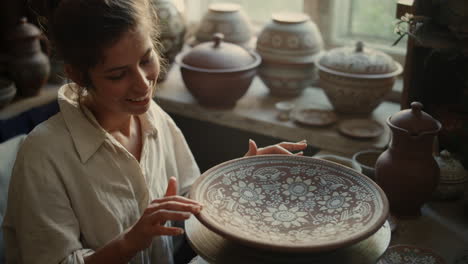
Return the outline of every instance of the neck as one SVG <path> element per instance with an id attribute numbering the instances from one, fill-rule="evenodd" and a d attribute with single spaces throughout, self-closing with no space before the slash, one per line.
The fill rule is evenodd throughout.
<path id="1" fill-rule="evenodd" d="M 131 133 L 131 129 L 132 125 L 136 120 L 134 115 L 126 114 L 116 113 L 107 109 L 104 109 L 97 104 L 92 103 L 92 100 L 85 100 L 84 103 L 90 110 L 102 128 L 111 134 L 116 133 L 120 133 L 128 137 Z"/>

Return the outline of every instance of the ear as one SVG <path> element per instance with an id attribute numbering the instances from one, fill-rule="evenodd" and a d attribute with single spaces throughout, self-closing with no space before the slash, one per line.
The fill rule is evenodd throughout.
<path id="1" fill-rule="evenodd" d="M 69 64 L 65 64 L 64 66 L 64 70 L 68 77 L 74 82 L 80 86 L 85 87 L 86 85 L 86 81 L 85 74 L 81 71 Z"/>

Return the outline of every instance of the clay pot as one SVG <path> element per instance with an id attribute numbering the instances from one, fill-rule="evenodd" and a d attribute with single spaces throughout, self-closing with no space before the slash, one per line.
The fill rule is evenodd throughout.
<path id="1" fill-rule="evenodd" d="M 305 88 L 312 85 L 317 78 L 315 63 L 316 56 L 322 51 L 323 45 L 323 41 L 320 33 L 316 25 L 306 14 L 298 13 L 276 13 L 272 15 L 272 20 L 264 26 L 258 37 L 256 49 L 262 58 L 262 63 L 259 68 L 258 75 L 270 91 L 271 95 L 281 97 L 295 97 L 301 95 Z"/>
<path id="2" fill-rule="evenodd" d="M 223 42 L 223 34 L 215 34 L 213 41 L 200 44 L 195 47 L 190 51 L 177 56 L 175 61 L 179 64 L 183 80 L 188 90 L 198 101 L 203 106 L 215 108 L 230 108 L 234 107 L 236 103 L 247 91 L 256 73 L 257 68 L 261 61 L 260 57 L 256 52 L 248 51 L 240 46 L 230 43 Z"/>
<path id="3" fill-rule="evenodd" d="M 385 53 L 365 47 L 362 42 L 357 42 L 356 47 L 347 47 L 337 48 L 329 51 L 319 58 L 317 65 L 319 72 L 319 85 L 324 91 L 336 111 L 347 114 L 369 114 L 380 104 L 387 94 L 391 91 L 397 77 L 402 71 L 402 66 Z"/>
<path id="4" fill-rule="evenodd" d="M 440 178 L 439 183 L 434 194 L 435 197 L 442 200 L 448 200 L 460 198 L 463 194 L 465 190 L 465 187 L 468 181 L 468 174 L 461 163 L 461 162 L 452 157 L 452 155 L 448 151 L 444 150 L 438 155 L 434 157 L 440 169 Z"/>
<path id="5" fill-rule="evenodd" d="M 398 217 L 414 217 L 420 215 L 420 207 L 428 200 L 429 200 L 439 181 L 440 171 L 438 165 L 433 156 L 433 146 L 435 137 L 442 127 L 440 123 L 422 110 L 422 104 L 418 102 L 413 102 L 410 109 L 403 110 L 391 116 L 387 120 L 387 124 L 390 128 L 392 132 L 391 142 L 389 148 L 380 155 L 376 163 L 376 181 L 384 191 L 389 199 L 391 213 Z"/>
<path id="6" fill-rule="evenodd" d="M 17 89 L 18 95 L 25 97 L 29 97 L 37 95 L 39 93 L 40 89 L 47 81 L 50 71 L 50 66 L 48 57 L 42 52 L 39 39 L 41 35 L 41 31 L 37 27 L 32 24 L 28 23 L 26 18 L 22 18 L 19 25 L 15 29 L 11 37 L 12 44 L 12 55 L 9 64 L 9 73 L 15 83 Z"/>
<path id="7" fill-rule="evenodd" d="M 362 169 L 362 173 L 372 179 L 375 180 L 375 165 L 378 158 L 382 153 L 384 151 L 378 150 L 364 150 L 358 152 L 354 154 L 352 158 Z"/>
<path id="8" fill-rule="evenodd" d="M 204 42 L 211 41 L 214 33 L 222 33 L 224 36 L 224 41 L 247 47 L 248 47 L 253 35 L 252 32 L 252 27 L 249 19 L 242 9 L 240 5 L 231 3 L 214 3 L 209 5 L 208 10 L 202 18 L 198 27 L 195 33 L 195 42 L 191 44 L 194 45 Z"/>
<path id="9" fill-rule="evenodd" d="M 13 82 L 13 81 L 10 80 L 3 77 L 0 77 L 0 108 L 4 107 L 5 106 L 13 100 L 16 94 L 17 90 Z"/>
<path id="10" fill-rule="evenodd" d="M 161 31 L 160 39 L 162 46 L 162 56 L 166 61 L 167 63 L 165 71 L 162 71 L 158 78 L 158 82 L 164 81 L 166 77 L 166 74 L 169 70 L 176 56 L 181 50 L 183 46 L 184 42 L 184 38 L 186 30 L 185 19 L 173 3 L 169 0 L 153 0 L 154 5 L 155 5 Z"/>

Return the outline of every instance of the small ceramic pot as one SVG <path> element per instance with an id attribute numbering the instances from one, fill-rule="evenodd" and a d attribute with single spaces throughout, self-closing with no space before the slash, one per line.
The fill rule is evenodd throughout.
<path id="1" fill-rule="evenodd" d="M 344 157 L 336 155 L 328 154 L 322 154 L 324 155 L 319 155 L 313 156 L 316 158 L 331 161 L 347 167 L 352 169 L 360 173 L 362 173 L 362 169 L 354 160 Z"/>
<path id="2" fill-rule="evenodd" d="M 258 40 L 255 48 L 262 58 L 262 64 L 259 69 L 259 76 L 269 89 L 272 95 L 282 97 L 292 97 L 299 96 L 306 87 L 311 85 L 317 78 L 315 64 L 315 60 L 318 54 L 322 51 L 323 45 L 323 41 L 320 33 L 316 25 L 307 15 L 300 13 L 276 13 L 272 15 L 272 20 L 264 26 L 259 35 Z"/>
<path id="3" fill-rule="evenodd" d="M 159 74 L 158 78 L 158 82 L 164 81 L 166 77 L 166 74 L 169 70 L 174 60 L 176 55 L 180 52 L 183 46 L 185 33 L 186 32 L 185 19 L 173 3 L 169 0 L 153 0 L 156 10 L 161 28 L 161 32 L 160 39 L 162 46 L 162 57 L 167 60 L 168 65 L 166 69 Z"/>
<path id="4" fill-rule="evenodd" d="M 1 108 L 5 106 L 13 100 L 15 96 L 17 91 L 13 81 L 10 80 L 3 77 L 0 77 L 0 108 Z"/>
<path id="5" fill-rule="evenodd" d="M 204 42 L 211 41 L 214 33 L 222 33 L 224 36 L 224 41 L 234 43 L 243 46 L 248 46 L 253 34 L 251 24 L 249 19 L 242 9 L 240 5 L 231 3 L 214 3 L 209 6 L 208 10 L 203 17 L 195 33 L 195 42 L 192 44 L 197 44 Z"/>
<path id="6" fill-rule="evenodd" d="M 460 198 L 463 194 L 465 190 L 466 185 L 468 181 L 468 175 L 461 162 L 452 157 L 448 151 L 444 150 L 437 156 L 434 157 L 440 169 L 440 176 L 439 183 L 434 193 L 434 197 L 443 200 L 448 200 Z"/>
<path id="7" fill-rule="evenodd" d="M 362 169 L 362 173 L 372 179 L 375 180 L 375 165 L 378 158 L 382 153 L 384 151 L 378 150 L 364 150 L 358 152 L 354 154 L 352 158 Z"/>
<path id="8" fill-rule="evenodd" d="M 176 57 L 176 62 L 180 65 L 180 69 L 184 83 L 189 91 L 198 101 L 203 106 L 214 108 L 230 108 L 234 107 L 236 103 L 247 91 L 256 73 L 257 68 L 261 61 L 260 57 L 256 52 L 247 50 L 238 45 L 223 42 L 223 34 L 215 34 L 213 41 L 204 43 L 198 45 L 188 52 L 180 54 Z"/>
<path id="9" fill-rule="evenodd" d="M 338 112 L 349 114 L 369 114 L 380 104 L 387 94 L 391 91 L 397 77 L 402 71 L 402 66 L 385 53 L 365 47 L 362 42 L 357 42 L 356 47 L 344 47 L 331 50 L 319 58 L 317 65 L 319 69 L 319 85 L 324 91 L 334 108 Z"/>

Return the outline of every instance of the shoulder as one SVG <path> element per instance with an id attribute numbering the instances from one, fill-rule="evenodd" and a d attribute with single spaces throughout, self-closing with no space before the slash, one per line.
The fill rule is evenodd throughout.
<path id="1" fill-rule="evenodd" d="M 64 149 L 67 145 L 71 146 L 72 142 L 71 138 L 62 115 L 60 112 L 37 126 L 28 134 L 21 147 L 18 154 L 18 157 L 22 157 L 38 159 L 53 156 L 56 152 Z"/>

